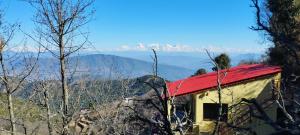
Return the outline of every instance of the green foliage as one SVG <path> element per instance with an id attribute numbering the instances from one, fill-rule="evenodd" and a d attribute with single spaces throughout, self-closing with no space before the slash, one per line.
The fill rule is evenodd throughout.
<path id="1" fill-rule="evenodd" d="M 41 120 L 43 119 L 41 115 L 42 114 L 44 114 L 44 110 L 36 105 L 30 102 L 26 101 L 22 99 L 17 98 L 13 98 L 14 105 L 14 109 L 16 116 L 17 120 L 19 118 L 24 120 L 32 122 Z M 7 118 L 9 117 L 9 113 L 7 107 L 7 96 L 3 94 L 0 94 L 0 118 Z"/>
<path id="2" fill-rule="evenodd" d="M 201 74 L 206 74 L 208 72 L 203 68 L 201 68 L 197 70 L 192 76 L 203 75 Z"/>
<path id="3" fill-rule="evenodd" d="M 226 69 L 231 67 L 230 62 L 231 61 L 228 55 L 224 53 L 223 53 L 218 56 L 214 58 L 214 60 L 220 69 Z M 212 69 L 213 71 L 217 71 L 217 67 L 213 67 Z"/>
<path id="4" fill-rule="evenodd" d="M 285 49 L 281 47 L 271 47 L 270 49 L 269 47 L 267 54 L 268 52 L 269 60 L 268 58 L 268 63 L 272 65 L 284 65 L 287 61 L 285 60 L 289 59 L 285 54 Z"/>
<path id="5" fill-rule="evenodd" d="M 300 0 L 266 0 L 267 13 L 271 15 L 270 19 L 265 21 L 269 29 L 266 30 L 266 32 L 269 36 L 270 41 L 274 42 L 274 46 L 270 47 L 267 52 L 268 58 L 267 62 L 272 65 L 280 65 L 283 69 L 283 78 L 288 77 L 293 74 L 300 75 L 299 67 L 300 65 L 300 21 L 299 17 L 300 9 Z"/>
<path id="6" fill-rule="evenodd" d="M 238 65 L 249 64 L 257 64 L 262 63 L 258 61 L 253 59 L 248 59 L 250 60 L 241 60 Z"/>

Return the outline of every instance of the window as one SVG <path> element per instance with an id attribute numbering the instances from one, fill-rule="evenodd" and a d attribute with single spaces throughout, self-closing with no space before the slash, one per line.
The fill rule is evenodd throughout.
<path id="1" fill-rule="evenodd" d="M 217 120 L 218 119 L 219 109 L 219 104 L 215 103 L 204 103 L 203 106 L 203 119 L 209 121 Z M 228 104 L 222 104 L 222 116 L 221 121 L 227 121 L 227 120 Z"/>

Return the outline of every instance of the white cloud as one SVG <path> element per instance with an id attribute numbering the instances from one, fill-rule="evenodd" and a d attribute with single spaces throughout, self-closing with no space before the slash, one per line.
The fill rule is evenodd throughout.
<path id="1" fill-rule="evenodd" d="M 168 52 L 189 52 L 193 51 L 193 48 L 189 46 L 185 45 L 173 45 L 167 44 L 163 46 L 162 45 L 162 50 Z"/>
<path id="2" fill-rule="evenodd" d="M 135 46 L 123 45 L 117 48 L 110 50 L 108 51 L 147 51 L 148 49 L 148 47 L 141 43 L 139 43 L 139 44 Z"/>
<path id="3" fill-rule="evenodd" d="M 37 52 L 41 51 L 42 52 L 46 50 L 43 48 L 41 48 L 33 46 L 28 46 L 24 45 L 22 46 L 12 46 L 12 47 L 7 49 L 8 51 L 19 52 Z"/>
<path id="4" fill-rule="evenodd" d="M 119 47 L 121 48 L 117 48 L 117 51 L 129 51 L 131 48 L 130 47 L 126 45 L 122 45 L 122 46 Z"/>
<path id="5" fill-rule="evenodd" d="M 134 48 L 134 50 L 139 51 L 147 51 L 148 49 L 147 48 L 144 44 L 140 43 Z"/>
<path id="6" fill-rule="evenodd" d="M 112 50 L 115 51 L 149 51 L 152 49 L 156 49 L 154 50 L 165 52 L 205 52 L 205 50 L 207 50 L 211 52 L 225 52 L 229 53 L 233 52 L 240 53 L 260 53 L 265 51 L 267 49 L 265 48 L 246 48 L 228 47 L 220 47 L 211 45 L 209 46 L 205 46 L 195 47 L 187 45 L 183 45 L 177 44 L 178 45 L 164 44 L 153 43 L 148 45 L 141 43 L 139 43 L 139 44 L 135 46 L 123 45 L 115 49 Z"/>

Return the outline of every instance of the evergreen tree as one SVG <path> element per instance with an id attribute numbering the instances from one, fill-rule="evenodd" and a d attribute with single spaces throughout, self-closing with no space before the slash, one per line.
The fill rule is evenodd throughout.
<path id="1" fill-rule="evenodd" d="M 220 70 L 222 69 L 226 69 L 231 67 L 230 62 L 231 61 L 228 55 L 224 53 L 223 53 L 218 56 L 214 58 L 214 60 L 218 66 Z M 217 67 L 213 67 L 212 69 L 213 71 L 217 71 Z"/>
<path id="2" fill-rule="evenodd" d="M 300 4 L 299 0 L 265 0 L 262 7 L 258 0 L 252 0 L 253 6 L 256 10 L 256 24 L 258 25 L 250 28 L 254 30 L 263 32 L 267 39 L 274 44 L 268 49 L 267 54 L 268 58 L 266 62 L 272 65 L 280 65 L 283 69 L 283 77 L 287 84 L 292 82 L 289 80 L 294 80 L 294 78 L 289 78 L 292 76 L 299 76 L 300 74 L 300 18 L 299 14 L 300 8 Z M 300 79 L 295 83 L 300 82 Z"/>
<path id="3" fill-rule="evenodd" d="M 203 68 L 201 68 L 197 70 L 192 76 L 195 76 L 205 74 L 207 73 L 205 69 Z"/>

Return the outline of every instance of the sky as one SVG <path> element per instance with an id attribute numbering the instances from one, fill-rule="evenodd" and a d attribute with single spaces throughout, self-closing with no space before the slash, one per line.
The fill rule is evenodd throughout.
<path id="1" fill-rule="evenodd" d="M 255 24 L 254 10 L 250 6 L 250 0 L 95 0 L 93 7 L 96 11 L 91 22 L 87 25 L 85 29 L 90 32 L 90 39 L 94 50 L 103 51 L 143 51 L 155 48 L 161 51 L 172 52 L 188 52 L 203 51 L 203 49 L 208 49 L 212 51 L 216 51 L 251 52 L 255 53 L 264 51 L 267 45 L 262 43 L 263 40 L 260 34 L 248 28 Z M 23 30 L 29 33 L 34 29 L 32 19 L 35 13 L 28 3 L 20 0 L 5 0 L 0 5 L 5 13 L 4 17 L 6 21 L 11 23 L 16 21 L 20 23 Z"/>

